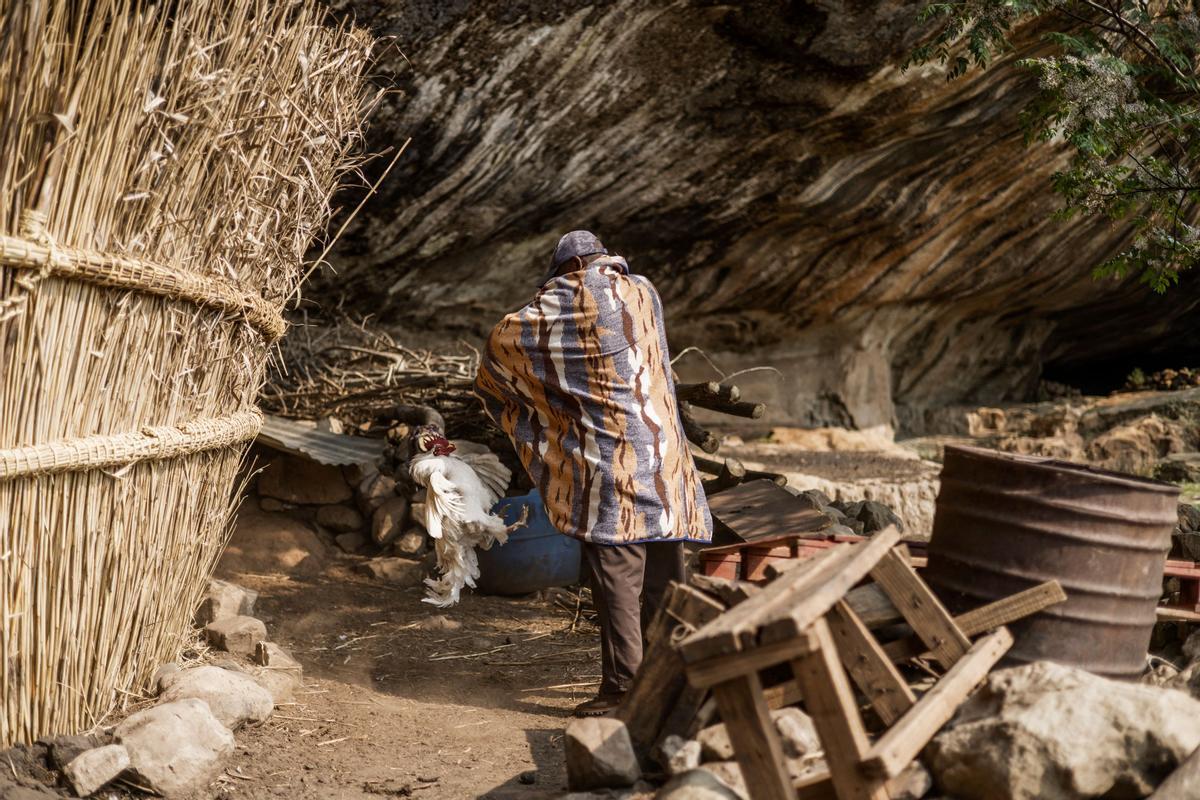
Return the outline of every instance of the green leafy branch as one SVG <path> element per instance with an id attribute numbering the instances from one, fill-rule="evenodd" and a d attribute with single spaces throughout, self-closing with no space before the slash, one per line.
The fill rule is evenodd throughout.
<path id="1" fill-rule="evenodd" d="M 929 3 L 920 14 L 921 21 L 936 24 L 931 35 L 914 50 L 905 65 L 941 63 L 952 81 L 974 68 L 987 68 L 997 57 L 1010 51 L 1016 27 L 1039 19 L 1048 28 L 1055 55 L 1016 62 L 1036 77 L 1040 92 L 1021 113 L 1028 140 L 1064 142 L 1073 150 L 1069 166 L 1053 176 L 1053 187 L 1065 200 L 1062 216 L 1089 215 L 1124 221 L 1133 233 L 1131 245 L 1095 270 L 1096 276 L 1122 278 L 1134 274 L 1158 293 L 1179 282 L 1179 274 L 1200 264 L 1200 231 L 1195 223 L 1200 213 L 1200 22 L 1194 0 L 1158 2 L 1147 0 L 967 0 Z"/>

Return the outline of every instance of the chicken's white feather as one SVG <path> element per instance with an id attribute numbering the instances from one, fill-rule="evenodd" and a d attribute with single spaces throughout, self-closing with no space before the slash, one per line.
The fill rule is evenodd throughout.
<path id="1" fill-rule="evenodd" d="M 458 603 L 463 585 L 473 587 L 480 573 L 475 548 L 488 549 L 495 543 L 504 544 L 511 529 L 490 511 L 504 494 L 512 474 L 493 453 L 477 445 L 466 447 L 456 441 L 456 446 L 466 452 L 440 455 L 429 452 L 415 455 L 410 463 L 410 474 L 416 483 L 425 488 L 426 528 L 433 539 L 440 578 L 426 580 L 427 596 L 423 601 L 442 607 Z"/>

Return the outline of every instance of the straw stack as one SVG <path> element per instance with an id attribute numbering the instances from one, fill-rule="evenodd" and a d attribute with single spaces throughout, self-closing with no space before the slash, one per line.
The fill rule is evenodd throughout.
<path id="1" fill-rule="evenodd" d="M 328 220 L 332 192 L 356 164 L 364 119 L 379 97 L 364 77 L 374 43 L 363 31 L 333 24 L 308 0 L 179 0 L 165 9 L 140 0 L 0 0 L 0 626 L 0 745 L 98 725 L 126 694 L 143 688 L 155 665 L 175 657 L 207 576 L 226 541 L 239 462 L 262 420 L 254 405 L 271 345 L 284 331 L 280 310 L 302 280 L 304 253 Z"/>

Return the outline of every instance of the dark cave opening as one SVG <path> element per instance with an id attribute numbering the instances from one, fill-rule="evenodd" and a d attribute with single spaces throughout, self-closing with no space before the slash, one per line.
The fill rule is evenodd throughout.
<path id="1" fill-rule="evenodd" d="M 1079 362 L 1050 362 L 1044 367 L 1042 381 L 1058 383 L 1077 389 L 1085 395 L 1105 395 L 1124 389 L 1130 374 L 1139 369 L 1146 377 L 1161 370 L 1189 368 L 1194 370 L 1200 367 L 1200 347 L 1192 346 L 1167 349 L 1155 352 L 1135 352 L 1119 353 L 1100 360 Z"/>

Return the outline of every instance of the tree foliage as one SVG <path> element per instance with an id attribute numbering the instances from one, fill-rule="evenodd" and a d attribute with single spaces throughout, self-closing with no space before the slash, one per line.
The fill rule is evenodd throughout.
<path id="1" fill-rule="evenodd" d="M 937 22 L 932 34 L 911 56 L 908 64 L 936 62 L 946 65 L 952 80 L 974 67 L 983 68 L 1010 47 L 1015 28 L 1039 18 L 1054 42 L 1053 55 L 1017 62 L 1036 76 L 1041 91 L 1022 114 L 1028 137 L 1035 140 L 1067 142 L 1073 152 L 1070 166 L 1054 175 L 1054 187 L 1065 199 L 1063 215 L 1095 215 L 1132 222 L 1135 234 L 1129 247 L 1095 270 L 1099 276 L 1136 275 L 1159 293 L 1178 282 L 1180 273 L 1200 263 L 1200 228 L 1196 226 L 1200 184 L 1200 22 L 1196 0 L 963 0 L 959 2 L 934 2 L 923 8 L 921 20 Z"/>

